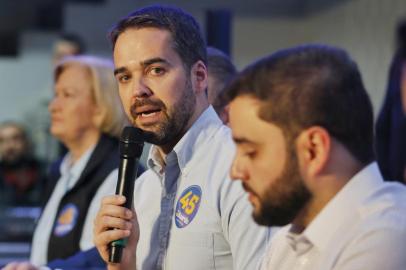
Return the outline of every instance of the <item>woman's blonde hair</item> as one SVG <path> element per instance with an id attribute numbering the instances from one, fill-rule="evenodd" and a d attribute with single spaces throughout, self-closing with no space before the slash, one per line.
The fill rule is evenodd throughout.
<path id="1" fill-rule="evenodd" d="M 94 56 L 82 55 L 77 56 L 70 56 L 63 59 L 56 67 L 54 75 L 55 83 L 63 71 L 67 67 L 73 64 L 78 64 L 87 68 L 89 72 L 92 83 L 92 96 L 94 99 L 96 106 L 98 106 L 101 111 L 98 120 L 97 125 L 100 131 L 115 137 L 119 137 L 124 126 L 129 125 L 128 119 L 123 109 L 118 92 L 117 84 L 114 75 L 114 66 L 111 60 L 104 58 Z"/>

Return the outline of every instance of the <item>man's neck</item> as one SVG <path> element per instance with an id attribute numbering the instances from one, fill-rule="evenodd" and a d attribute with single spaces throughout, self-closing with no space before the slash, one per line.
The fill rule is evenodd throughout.
<path id="1" fill-rule="evenodd" d="M 292 222 L 292 226 L 290 230 L 292 232 L 298 234 L 302 233 L 320 212 L 328 202 L 329 200 L 318 198 L 316 198 L 312 197 L 309 201 L 302 209 Z"/>
<path id="2" fill-rule="evenodd" d="M 312 197 L 310 199 L 295 218 L 292 223 L 292 229 L 301 233 L 316 217 L 322 210 L 337 194 L 354 176 L 356 174 L 363 169 L 365 165 L 361 164 L 357 161 L 349 162 L 333 171 L 329 171 L 318 179 L 312 182 L 319 183 L 311 188 Z"/>

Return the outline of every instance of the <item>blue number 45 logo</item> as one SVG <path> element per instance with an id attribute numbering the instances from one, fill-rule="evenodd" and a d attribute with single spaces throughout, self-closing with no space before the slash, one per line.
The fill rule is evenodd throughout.
<path id="1" fill-rule="evenodd" d="M 178 228 L 182 228 L 186 226 L 191 223 L 197 212 L 200 205 L 202 194 L 201 188 L 197 185 L 193 185 L 184 190 L 181 195 L 176 205 L 175 216 L 175 223 Z"/>

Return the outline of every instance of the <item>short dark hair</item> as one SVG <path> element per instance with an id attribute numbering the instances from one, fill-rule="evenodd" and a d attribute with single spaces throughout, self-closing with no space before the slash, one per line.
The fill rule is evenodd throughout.
<path id="1" fill-rule="evenodd" d="M 85 43 L 82 38 L 78 35 L 73 33 L 61 33 L 58 39 L 58 41 L 63 41 L 68 42 L 75 45 L 77 49 L 77 54 L 82 54 L 86 52 L 86 47 Z"/>
<path id="2" fill-rule="evenodd" d="M 278 125 L 289 139 L 296 138 L 302 130 L 315 125 L 323 127 L 336 139 L 343 144 L 356 159 L 365 164 L 369 163 L 374 159 L 373 142 L 373 112 L 370 100 L 362 82 L 361 75 L 356 64 L 343 49 L 318 44 L 301 46 L 282 50 L 260 60 L 246 68 L 231 84 L 228 90 L 228 99 L 231 100 L 242 95 L 249 95 L 263 101 L 258 116 L 264 120 Z"/>
<path id="3" fill-rule="evenodd" d="M 126 29 L 131 28 L 139 29 L 148 27 L 162 29 L 166 30 L 170 32 L 173 40 L 173 45 L 174 49 L 178 54 L 182 60 L 186 68 L 190 69 L 193 64 L 200 60 L 206 64 L 207 62 L 206 46 L 199 26 L 196 20 L 189 14 L 179 8 L 157 5 L 153 5 L 135 11 L 131 13 L 126 17 L 120 20 L 111 30 L 109 36 L 113 49 L 118 38 Z"/>
<path id="4" fill-rule="evenodd" d="M 215 110 L 219 113 L 227 104 L 227 102 L 224 96 L 224 89 L 228 82 L 230 82 L 237 72 L 236 68 L 232 62 L 229 56 L 220 50 L 216 48 L 212 47 L 207 47 L 208 73 L 211 77 L 215 78 L 218 85 L 216 85 L 216 89 L 208 89 L 209 92 L 213 93 L 214 99 L 212 103 Z"/>

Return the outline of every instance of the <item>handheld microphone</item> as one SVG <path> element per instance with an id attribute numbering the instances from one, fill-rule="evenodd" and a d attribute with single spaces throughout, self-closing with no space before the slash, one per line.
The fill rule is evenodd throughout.
<path id="1" fill-rule="evenodd" d="M 116 194 L 125 196 L 126 198 L 125 207 L 131 209 L 133 199 L 134 183 L 137 171 L 140 156 L 141 156 L 144 144 L 143 135 L 142 130 L 131 126 L 128 126 L 124 128 L 120 138 L 119 147 L 120 162 L 118 178 L 116 189 Z M 109 243 L 109 262 L 116 263 L 120 263 L 123 249 L 126 245 L 128 239 L 120 239 Z"/>

